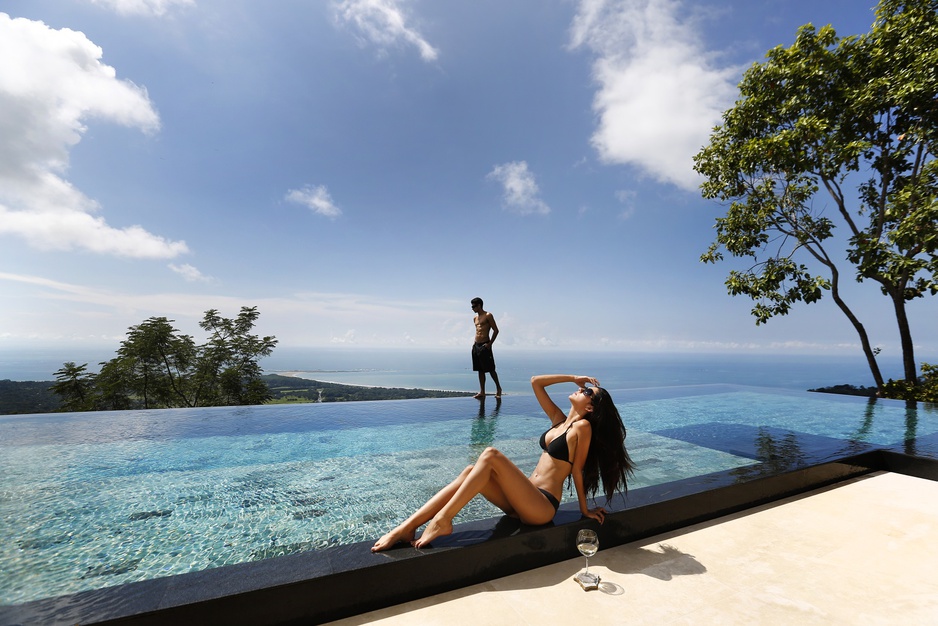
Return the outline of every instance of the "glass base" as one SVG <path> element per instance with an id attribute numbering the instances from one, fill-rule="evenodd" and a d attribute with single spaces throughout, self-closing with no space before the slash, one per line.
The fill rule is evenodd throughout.
<path id="1" fill-rule="evenodd" d="M 579 572 L 573 579 L 585 590 L 591 590 L 598 589 L 601 580 L 599 576 L 588 572 Z"/>

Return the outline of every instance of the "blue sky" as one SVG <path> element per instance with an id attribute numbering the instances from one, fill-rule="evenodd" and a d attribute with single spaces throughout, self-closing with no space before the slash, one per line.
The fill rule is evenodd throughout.
<path id="1" fill-rule="evenodd" d="M 731 107 L 742 71 L 777 44 L 790 45 L 800 24 L 832 24 L 841 36 L 867 32 L 873 20 L 873 0 L 446 0 L 2 0 L 0 12 L 0 348 L 117 346 L 128 327 L 158 314 L 201 340 L 197 322 L 209 307 L 233 317 L 242 305 L 260 308 L 259 333 L 277 335 L 282 345 L 464 349 L 472 339 L 470 298 L 481 296 L 501 327 L 501 349 L 544 347 L 636 351 L 728 351 L 860 354 L 856 335 L 829 298 L 756 328 L 746 299 L 730 298 L 722 284 L 731 264 L 701 265 L 721 206 L 701 199 L 691 161 L 725 108 Z M 888 303 L 871 284 L 846 293 L 884 355 L 898 355 L 898 341 Z M 934 298 L 909 306 L 920 357 L 938 353 Z"/>

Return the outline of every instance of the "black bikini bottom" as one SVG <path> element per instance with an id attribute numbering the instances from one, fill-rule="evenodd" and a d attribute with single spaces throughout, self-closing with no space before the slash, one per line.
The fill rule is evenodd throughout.
<path id="1" fill-rule="evenodd" d="M 559 509 L 560 503 L 551 493 L 543 489 L 538 488 L 540 492 L 541 491 L 548 500 L 555 510 L 555 511 Z"/>

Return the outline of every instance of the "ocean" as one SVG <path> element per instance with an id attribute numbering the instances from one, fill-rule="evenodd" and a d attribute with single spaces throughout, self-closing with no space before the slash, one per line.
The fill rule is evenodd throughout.
<path id="1" fill-rule="evenodd" d="M 873 384 L 865 359 L 859 353 L 851 356 L 731 353 L 709 354 L 672 353 L 570 352 L 551 350 L 515 350 L 495 347 L 497 373 L 505 393 L 530 393 L 530 376 L 543 373 L 569 373 L 595 376 L 608 389 L 621 389 L 721 383 L 800 390 L 842 384 L 869 386 Z M 311 379 L 357 385 L 471 391 L 478 391 L 478 375 L 471 370 L 469 349 L 453 351 L 277 347 L 271 356 L 260 361 L 265 373 L 289 374 Z M 97 371 L 98 363 L 113 358 L 114 352 L 87 350 L 9 350 L 0 352 L 0 379 L 50 381 L 66 360 L 89 364 L 89 371 Z M 903 378 L 900 358 L 879 358 L 885 378 Z M 494 394 L 495 386 L 488 376 L 485 391 Z"/>
<path id="2" fill-rule="evenodd" d="M 505 393 L 530 393 L 530 376 L 544 373 L 569 373 L 595 376 L 604 387 L 611 389 L 647 388 L 669 386 L 711 384 L 730 384 L 799 390 L 842 384 L 872 386 L 873 380 L 863 356 L 793 355 L 773 355 L 741 353 L 706 354 L 581 352 L 500 350 L 496 347 L 495 353 L 498 377 Z M 478 391 L 478 374 L 472 371 L 469 350 L 454 352 L 434 351 L 320 350 L 279 348 L 261 363 L 268 373 L 289 373 L 310 379 L 373 386 Z M 886 378 L 902 378 L 901 359 L 881 359 L 880 366 Z M 486 393 L 495 393 L 494 382 L 487 376 Z"/>

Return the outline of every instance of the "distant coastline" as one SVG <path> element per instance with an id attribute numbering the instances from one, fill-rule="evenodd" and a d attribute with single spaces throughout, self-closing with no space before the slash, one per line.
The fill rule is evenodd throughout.
<path id="1" fill-rule="evenodd" d="M 313 380 L 285 373 L 262 375 L 270 390 L 273 398 L 266 404 L 286 404 L 363 401 L 397 400 L 431 398 L 464 397 L 472 396 L 474 392 L 370 386 Z M 0 380 L 0 415 L 44 414 L 57 412 L 61 405 L 60 398 L 49 389 L 56 381 L 20 381 Z"/>
<path id="2" fill-rule="evenodd" d="M 877 391 L 876 387 L 858 386 L 847 384 L 842 384 L 825 387 L 808 389 L 809 392 L 814 392 L 834 394 L 868 397 L 875 397 Z"/>
<path id="3" fill-rule="evenodd" d="M 301 370 L 262 375 L 270 390 L 272 398 L 267 404 L 289 404 L 419 399 L 426 398 L 470 397 L 474 392 L 396 387 L 386 387 L 315 380 L 299 376 L 310 372 Z M 58 396 L 49 390 L 55 381 L 19 381 L 1 380 L 0 385 L 0 415 L 44 414 L 57 412 L 61 406 Z M 870 397 L 875 397 L 876 388 L 841 384 L 807 390 L 813 392 Z"/>
<path id="4" fill-rule="evenodd" d="M 353 387 L 377 389 L 418 389 L 410 387 L 386 387 L 378 385 L 359 383 L 351 383 L 338 381 L 308 378 L 303 375 L 336 374 L 349 373 L 349 370 L 296 370 L 294 371 L 274 371 L 264 376 L 278 376 L 283 377 L 296 378 L 320 384 Z M 457 393 L 461 395 L 474 395 L 464 390 L 442 389 L 420 389 L 418 390 L 429 392 L 448 392 Z"/>
<path id="5" fill-rule="evenodd" d="M 269 374 L 261 376 L 270 389 L 272 398 L 269 404 L 363 401 L 458 397 L 472 396 L 473 392 L 393 387 L 384 387 L 338 383 L 308 379 L 284 372 Z"/>

